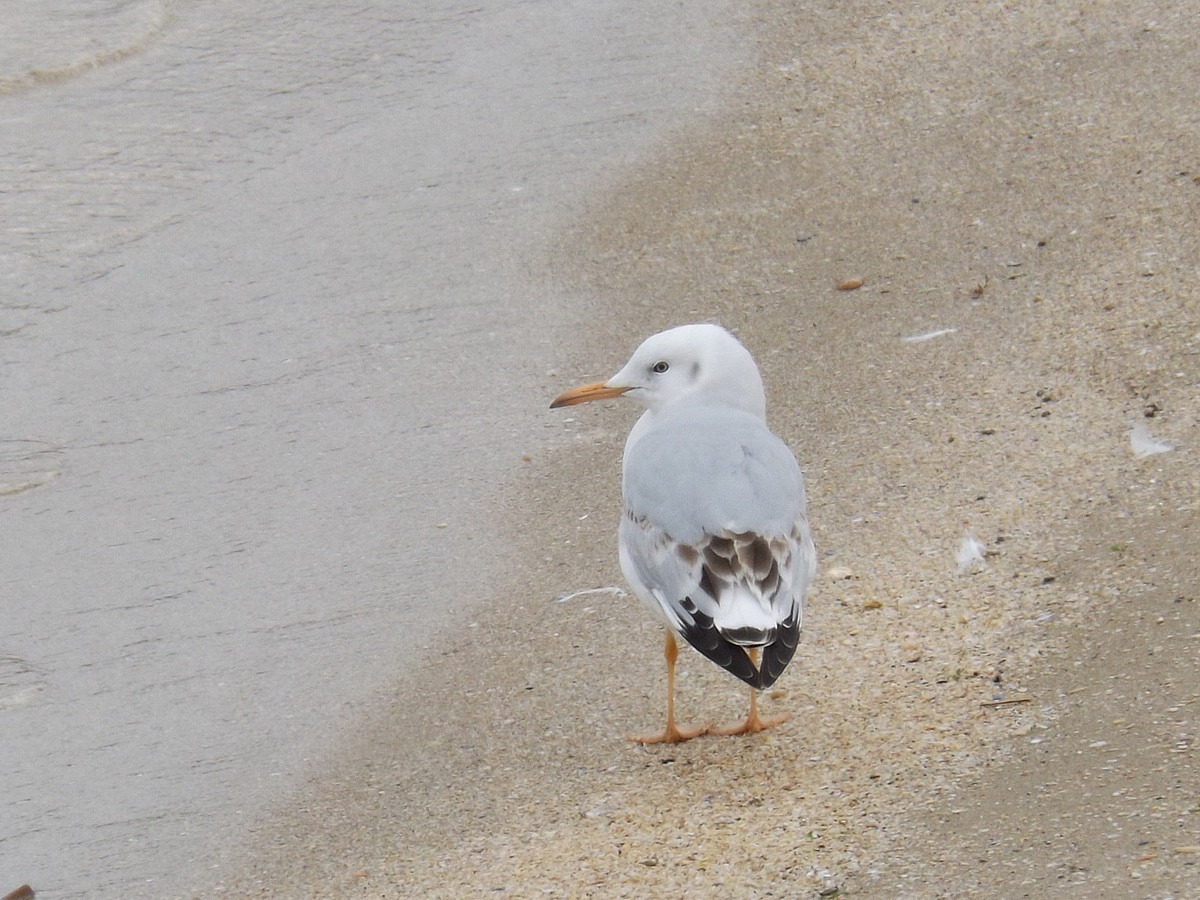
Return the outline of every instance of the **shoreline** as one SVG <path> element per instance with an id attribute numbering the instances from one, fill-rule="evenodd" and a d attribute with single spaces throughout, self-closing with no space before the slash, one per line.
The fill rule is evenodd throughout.
<path id="1" fill-rule="evenodd" d="M 558 604 L 559 594 L 621 583 L 615 552 L 621 446 L 637 411 L 619 403 L 547 420 L 546 448 L 533 452 L 496 527 L 510 542 L 502 591 L 436 649 L 384 713 L 348 739 L 325 772 L 256 834 L 256 860 L 218 888 L 243 896 L 455 896 L 541 892 L 558 896 L 815 895 L 836 890 L 859 897 L 1043 896 L 1073 884 L 1103 897 L 1180 895 L 1200 884 L 1195 766 L 1197 570 L 1190 558 L 1200 487 L 1187 462 L 1197 434 L 1196 181 L 1184 149 L 1200 136 L 1189 74 L 1198 56 L 1194 22 L 1137 2 L 1086 17 L 1039 7 L 997 22 L 982 3 L 949 13 L 915 8 L 896 22 L 882 3 L 856 3 L 825 11 L 763 7 L 773 45 L 722 116 L 648 160 L 562 239 L 552 254 L 555 279 L 614 313 L 546 363 L 545 403 L 563 386 L 612 373 L 644 336 L 674 323 L 715 318 L 739 334 L 763 369 L 771 424 L 801 459 L 821 565 L 798 654 L 765 711 L 791 713 L 791 720 L 753 739 L 705 738 L 674 747 L 636 748 L 623 736 L 659 724 L 664 689 L 657 626 L 632 597 L 586 596 Z M 679 709 L 683 720 L 736 720 L 745 697 L 736 683 L 690 652 L 680 658 Z M 1139 461 L 1130 454 L 1127 432 L 1137 420 L 1178 449 Z M 985 566 L 959 575 L 953 555 L 966 530 L 986 545 Z M 852 276 L 865 279 L 854 292 L 835 289 Z"/>

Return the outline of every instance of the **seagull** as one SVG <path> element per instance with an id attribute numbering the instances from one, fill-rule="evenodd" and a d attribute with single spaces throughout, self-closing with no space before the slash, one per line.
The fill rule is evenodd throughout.
<path id="1" fill-rule="evenodd" d="M 640 744 L 677 743 L 705 734 L 746 734 L 758 732 L 787 719 L 759 717 L 756 692 L 774 684 L 798 647 L 805 595 L 816 570 L 816 556 L 808 522 L 803 477 L 793 452 L 767 427 L 765 395 L 759 370 L 749 352 L 729 331 L 711 323 L 676 327 L 647 338 L 618 373 L 606 381 L 566 390 L 552 401 L 551 409 L 628 395 L 646 408 L 628 435 L 623 458 L 623 512 L 619 526 L 619 556 L 622 572 L 638 597 L 666 622 L 667 720 L 662 734 L 631 738 Z M 678 727 L 673 710 L 677 636 L 750 686 L 750 709 L 744 723 L 729 729 Z"/>

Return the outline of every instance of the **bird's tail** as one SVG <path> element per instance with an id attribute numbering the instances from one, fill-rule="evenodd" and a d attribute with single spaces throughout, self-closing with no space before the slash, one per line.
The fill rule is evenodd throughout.
<path id="1" fill-rule="evenodd" d="M 713 625 L 725 640 L 740 647 L 764 647 L 774 642 L 778 625 L 777 618 L 758 596 L 744 589 L 729 591 L 721 597 L 719 607 L 713 618 Z"/>

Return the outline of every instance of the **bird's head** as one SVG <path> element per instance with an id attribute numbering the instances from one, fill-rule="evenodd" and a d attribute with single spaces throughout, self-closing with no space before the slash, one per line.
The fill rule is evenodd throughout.
<path id="1" fill-rule="evenodd" d="M 583 386 L 561 393 L 550 406 L 554 408 L 600 399 L 628 395 L 653 412 L 684 399 L 709 400 L 743 409 L 760 417 L 765 417 L 765 396 L 758 369 L 748 351 L 732 334 L 720 326 L 709 324 L 694 324 L 673 328 L 647 338 L 620 371 L 605 382 Z"/>

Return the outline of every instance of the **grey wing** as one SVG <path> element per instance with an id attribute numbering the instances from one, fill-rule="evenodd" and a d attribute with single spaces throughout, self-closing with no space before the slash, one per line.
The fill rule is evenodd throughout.
<path id="1" fill-rule="evenodd" d="M 703 654 L 749 684 L 756 685 L 758 674 L 744 650 L 723 638 L 715 627 L 712 614 L 718 607 L 716 599 L 708 595 L 700 586 L 704 571 L 700 553 L 690 545 L 676 542 L 660 528 L 626 508 L 620 527 L 620 562 L 624 575 L 640 599 L 668 622 L 669 626 Z"/>
<path id="2" fill-rule="evenodd" d="M 815 568 L 815 555 L 805 513 L 802 477 L 789 449 L 756 420 L 748 423 L 735 416 L 693 431 L 678 429 L 643 439 L 626 458 L 626 509 L 620 527 L 622 568 L 636 593 L 699 651 L 756 688 L 772 684 L 794 654 L 802 617 L 803 598 Z M 743 647 L 760 647 L 763 651 L 761 670 L 755 671 Z"/>
<path id="3" fill-rule="evenodd" d="M 693 621 L 683 601 L 698 590 L 701 574 L 696 555 L 646 518 L 626 507 L 619 528 L 619 556 L 623 574 L 641 600 L 668 623 L 675 630 L 680 632 Z"/>

